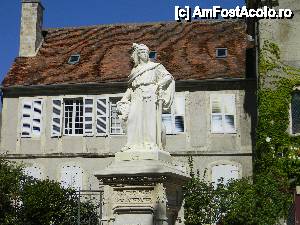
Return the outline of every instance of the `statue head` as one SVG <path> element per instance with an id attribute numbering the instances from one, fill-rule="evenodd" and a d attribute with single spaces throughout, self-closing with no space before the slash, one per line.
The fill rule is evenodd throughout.
<path id="1" fill-rule="evenodd" d="M 150 61 L 149 60 L 149 49 L 146 45 L 142 44 L 133 43 L 132 48 L 133 51 L 131 57 L 133 61 L 135 66 L 137 66 L 141 61 L 146 62 Z"/>

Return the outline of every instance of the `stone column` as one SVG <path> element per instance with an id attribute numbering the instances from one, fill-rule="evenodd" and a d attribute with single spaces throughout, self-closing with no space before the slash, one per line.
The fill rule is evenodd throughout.
<path id="1" fill-rule="evenodd" d="M 179 163 L 175 163 L 167 152 L 157 152 L 153 151 L 146 154 L 139 152 L 127 152 L 117 153 L 115 161 L 103 171 L 94 174 L 99 180 L 101 185 L 105 185 L 104 192 L 104 210 L 102 223 L 106 225 L 170 225 L 181 224 L 183 214 L 182 209 L 183 200 L 182 187 L 189 178 L 186 167 Z"/>

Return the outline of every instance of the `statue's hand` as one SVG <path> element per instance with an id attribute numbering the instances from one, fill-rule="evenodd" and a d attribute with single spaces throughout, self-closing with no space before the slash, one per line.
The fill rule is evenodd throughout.
<path id="1" fill-rule="evenodd" d="M 129 111 L 129 107 L 130 103 L 128 102 L 124 102 L 121 101 L 117 102 L 117 112 L 120 116 L 121 114 L 123 118 L 127 118 Z"/>

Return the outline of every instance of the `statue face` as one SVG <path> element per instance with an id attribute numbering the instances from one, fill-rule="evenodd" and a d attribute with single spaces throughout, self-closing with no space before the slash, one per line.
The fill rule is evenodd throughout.
<path id="1" fill-rule="evenodd" d="M 138 50 L 138 55 L 141 61 L 146 62 L 149 60 L 149 52 L 145 49 L 142 49 Z"/>

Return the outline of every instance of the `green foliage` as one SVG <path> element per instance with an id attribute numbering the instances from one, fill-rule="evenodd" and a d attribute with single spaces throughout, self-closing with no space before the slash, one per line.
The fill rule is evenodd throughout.
<path id="1" fill-rule="evenodd" d="M 18 200 L 20 193 L 21 181 L 23 177 L 22 170 L 20 166 L 10 164 L 7 160 L 0 159 L 0 224 L 8 224 L 6 225 L 14 224 L 18 224 L 18 222 L 16 218 L 16 204 L 15 204 Z"/>
<path id="2" fill-rule="evenodd" d="M 280 54 L 279 47 L 275 44 L 269 41 L 265 41 L 260 53 L 259 62 L 259 70 L 260 74 L 258 96 L 258 124 L 256 128 L 256 147 L 254 157 L 254 175 L 252 179 L 246 178 L 231 182 L 225 186 L 219 185 L 216 190 L 211 183 L 207 183 L 202 179 L 196 178 L 192 172 L 193 177 L 186 187 L 185 198 L 186 222 L 190 225 L 200 225 L 211 224 L 217 221 L 224 225 L 273 225 L 278 224 L 279 219 L 286 218 L 293 199 L 292 191 L 296 185 L 300 185 L 300 160 L 298 159 L 300 151 L 300 136 L 292 136 L 289 132 L 290 115 L 289 108 L 294 87 L 300 84 L 300 69 L 295 68 L 286 65 L 280 61 Z M 193 171 L 192 160 L 189 161 Z"/>
<path id="3" fill-rule="evenodd" d="M 23 175 L 22 168 L 14 163 L 1 159 L 0 164 L 0 225 L 53 225 L 57 224 L 62 225 L 73 225 L 77 223 L 78 218 L 78 214 L 80 214 L 80 220 L 81 224 L 97 224 L 96 206 L 91 202 L 79 202 L 79 198 L 75 191 L 71 189 L 63 189 L 58 182 L 47 180 L 37 180 Z"/>
<path id="4" fill-rule="evenodd" d="M 256 178 L 253 184 L 249 178 L 241 179 L 228 184 L 228 190 L 230 198 L 230 204 L 223 219 L 223 225 L 265 225 L 276 224 L 280 218 L 284 218 L 290 205 L 291 201 L 290 195 L 281 188 L 288 187 L 284 180 L 273 179 L 275 174 L 271 172 L 267 172 L 256 177 Z"/>
<path id="5" fill-rule="evenodd" d="M 185 219 L 187 225 L 203 225 L 217 223 L 225 225 L 265 225 L 276 224 L 280 218 L 284 218 L 291 203 L 291 197 L 287 190 L 288 190 L 288 183 L 273 172 L 269 171 L 256 177 L 255 183 L 249 178 L 245 178 L 238 180 L 232 181 L 225 185 L 222 184 L 222 180 L 217 184 L 213 184 L 197 177 L 193 176 L 190 182 L 186 185 L 185 196 Z"/>

